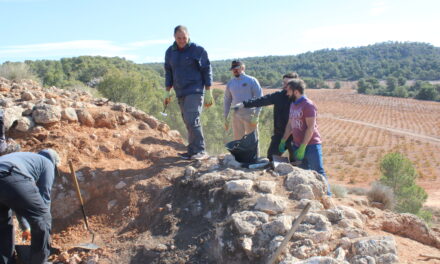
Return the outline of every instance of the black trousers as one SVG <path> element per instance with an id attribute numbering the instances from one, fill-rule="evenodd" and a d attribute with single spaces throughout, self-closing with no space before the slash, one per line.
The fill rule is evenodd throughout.
<path id="1" fill-rule="evenodd" d="M 42 264 L 46 262 L 50 252 L 50 246 L 51 216 L 49 207 L 44 202 L 34 181 L 24 176 L 13 172 L 12 174 L 4 173 L 0 173 L 0 260 L 0 264 L 13 264 L 12 258 L 15 244 L 14 237 L 14 230 L 12 216 L 12 209 L 18 214 L 23 216 L 28 220 L 31 227 L 31 253 L 30 258 L 27 263 L 34 264 Z"/>
<path id="2" fill-rule="evenodd" d="M 271 161 L 273 160 L 272 156 L 275 155 L 279 155 L 283 154 L 279 152 L 278 147 L 282 138 L 283 135 L 273 135 L 271 138 L 271 140 L 269 148 L 267 154 L 268 159 Z M 292 136 L 291 136 L 287 139 L 286 144 L 286 149 L 287 149 L 289 153 L 289 157 L 290 161 L 293 161 L 293 151 L 292 140 Z"/>

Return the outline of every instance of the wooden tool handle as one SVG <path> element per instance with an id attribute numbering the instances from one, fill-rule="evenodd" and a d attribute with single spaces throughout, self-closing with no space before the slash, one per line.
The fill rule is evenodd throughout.
<path id="1" fill-rule="evenodd" d="M 69 160 L 69 165 L 71 173 L 71 177 L 75 187 L 78 198 L 80 201 L 81 206 L 83 206 L 83 202 L 79 187 L 79 185 L 76 176 L 73 166 L 72 160 Z"/>

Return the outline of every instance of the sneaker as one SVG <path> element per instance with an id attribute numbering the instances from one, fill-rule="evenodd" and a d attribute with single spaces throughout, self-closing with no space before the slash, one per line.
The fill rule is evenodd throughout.
<path id="1" fill-rule="evenodd" d="M 185 159 L 183 160 L 187 160 L 191 159 L 191 155 L 189 153 L 185 152 L 184 153 L 180 153 L 178 154 L 180 158 Z"/>
<path id="2" fill-rule="evenodd" d="M 200 152 L 196 154 L 191 156 L 191 159 L 194 160 L 204 160 L 209 158 L 209 156 L 210 155 L 206 154 L 206 152 Z"/>

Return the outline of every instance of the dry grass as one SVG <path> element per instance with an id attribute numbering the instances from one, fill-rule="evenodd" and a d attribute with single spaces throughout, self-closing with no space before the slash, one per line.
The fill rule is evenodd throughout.
<path id="1" fill-rule="evenodd" d="M 391 210 L 394 208 L 395 204 L 395 199 L 393 190 L 389 187 L 379 183 L 380 182 L 374 182 L 371 187 L 369 191 L 367 193 L 368 200 L 371 202 L 375 202 L 383 204 L 385 209 L 389 209 Z"/>

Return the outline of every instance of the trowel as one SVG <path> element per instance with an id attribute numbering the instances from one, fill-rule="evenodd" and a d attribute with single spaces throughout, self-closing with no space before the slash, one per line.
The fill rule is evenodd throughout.
<path id="1" fill-rule="evenodd" d="M 284 157 L 277 155 L 273 155 L 272 158 L 273 159 L 272 164 L 274 169 L 275 169 L 282 163 L 289 163 L 289 159 L 288 157 Z"/>
<path id="2" fill-rule="evenodd" d="M 69 165 L 71 173 L 72 180 L 73 180 L 78 198 L 80 202 L 81 208 L 85 223 L 86 228 L 92 236 L 92 240 L 91 243 L 82 243 L 75 246 L 77 248 L 81 248 L 90 250 L 94 250 L 100 248 L 98 245 L 94 244 L 95 235 L 90 229 L 88 224 L 88 220 L 85 212 L 84 205 L 76 175 L 74 170 L 72 161 L 70 159 L 69 161 Z"/>
<path id="3" fill-rule="evenodd" d="M 169 114 L 165 113 L 165 112 L 167 108 L 167 104 L 168 105 L 167 103 L 164 107 L 164 109 L 161 113 L 160 111 L 160 114 L 165 117 Z"/>

